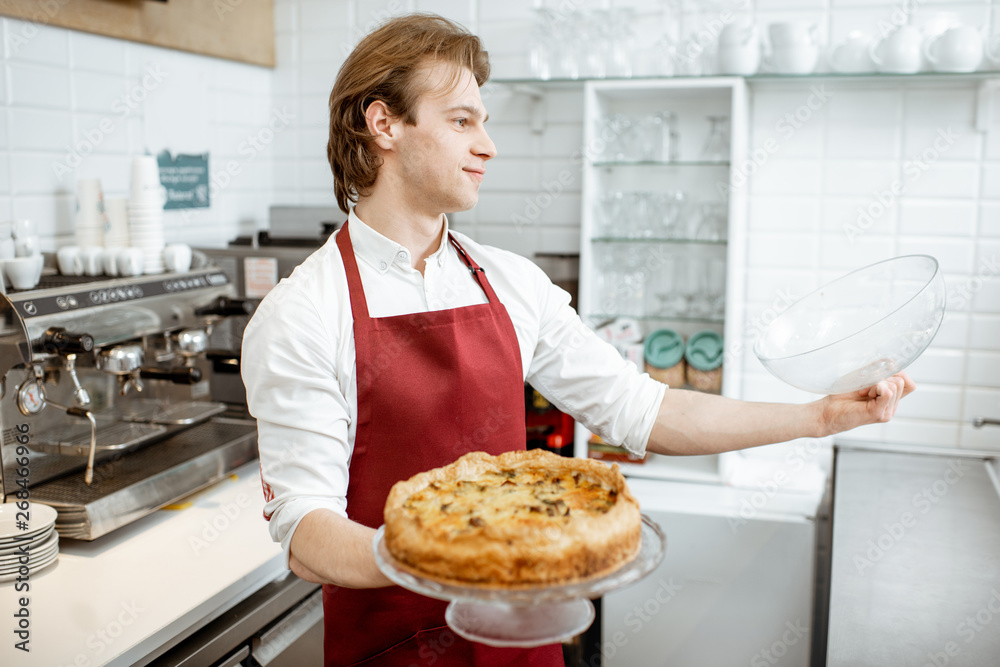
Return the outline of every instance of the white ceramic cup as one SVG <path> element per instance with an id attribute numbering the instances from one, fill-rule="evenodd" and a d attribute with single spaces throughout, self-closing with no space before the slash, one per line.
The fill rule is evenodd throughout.
<path id="1" fill-rule="evenodd" d="M 813 72 L 819 59 L 820 50 L 818 46 L 805 44 L 790 47 L 774 48 L 770 55 L 770 66 L 775 72 L 783 74 L 808 74 Z"/>
<path id="2" fill-rule="evenodd" d="M 58 267 L 61 274 L 66 275 L 75 276 L 82 275 L 84 270 L 83 261 L 81 255 L 81 248 L 77 246 L 64 246 L 58 250 L 56 254 Z"/>
<path id="3" fill-rule="evenodd" d="M 90 276 L 97 276 L 102 274 L 104 269 L 103 264 L 103 256 L 104 248 L 97 246 L 86 246 L 80 248 L 80 254 L 83 267 L 83 274 Z"/>
<path id="4" fill-rule="evenodd" d="M 923 64 L 922 46 L 924 39 L 922 31 L 914 26 L 905 25 L 900 27 L 885 37 L 872 43 L 869 52 L 872 60 L 880 72 L 909 74 L 919 72 Z"/>
<path id="5" fill-rule="evenodd" d="M 104 274 L 110 276 L 116 276 L 120 274 L 117 265 L 118 252 L 121 248 L 106 248 L 102 251 L 101 260 Z"/>
<path id="6" fill-rule="evenodd" d="M 16 250 L 15 241 L 10 237 L 5 238 L 0 238 L 0 260 L 13 259 L 16 255 Z"/>
<path id="7" fill-rule="evenodd" d="M 748 17 L 738 17 L 720 32 L 717 56 L 719 71 L 724 74 L 751 75 L 758 71 L 761 60 L 761 48 L 760 31 L 754 22 Z"/>
<path id="8" fill-rule="evenodd" d="M 137 276 L 142 274 L 144 270 L 144 254 L 141 248 L 133 247 L 128 247 L 117 250 L 117 269 L 119 274 L 123 276 Z"/>
<path id="9" fill-rule="evenodd" d="M 41 254 L 31 256 L 4 260 L 4 271 L 14 288 L 20 290 L 25 290 L 33 288 L 38 284 L 44 264 L 44 258 Z"/>
<path id="10" fill-rule="evenodd" d="M 22 219 L 11 221 L 11 229 L 12 235 L 15 239 L 19 239 L 31 237 L 37 237 L 37 229 L 33 220 Z"/>
<path id="11" fill-rule="evenodd" d="M 14 240 L 15 252 L 15 257 L 26 257 L 35 255 L 40 253 L 40 240 L 38 236 L 23 236 Z"/>
<path id="12" fill-rule="evenodd" d="M 192 251 L 190 246 L 186 244 L 171 244 L 164 247 L 163 252 L 163 261 L 167 270 L 171 272 L 185 272 L 190 269 L 192 260 Z"/>
<path id="13" fill-rule="evenodd" d="M 923 54 L 934 70 L 941 72 L 965 73 L 975 71 L 983 61 L 985 49 L 984 39 L 980 31 L 975 27 L 964 25 L 949 28 L 935 37 L 926 41 L 924 45 Z"/>
<path id="14" fill-rule="evenodd" d="M 828 57 L 830 68 L 834 71 L 842 73 L 870 73 L 875 71 L 875 64 L 870 57 L 870 49 L 873 41 L 871 35 L 858 31 L 852 31 L 845 39 L 831 48 Z"/>
<path id="15" fill-rule="evenodd" d="M 768 32 L 772 48 L 799 46 L 819 46 L 820 41 L 818 25 L 806 21 L 787 21 L 772 23 L 768 27 Z"/>

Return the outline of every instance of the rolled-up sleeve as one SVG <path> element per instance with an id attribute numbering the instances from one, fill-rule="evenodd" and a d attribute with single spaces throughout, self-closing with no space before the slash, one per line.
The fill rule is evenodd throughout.
<path id="1" fill-rule="evenodd" d="M 309 290 L 280 283 L 259 306 L 244 334 L 241 365 L 250 413 L 257 420 L 261 475 L 266 503 L 264 509 L 272 539 L 281 543 L 287 558 L 292 535 L 301 519 L 312 510 L 325 508 L 346 516 L 346 494 L 348 482 L 350 410 L 342 388 L 333 352 L 341 342 L 336 340 L 335 327 L 329 327 L 310 298 Z"/>
<path id="2" fill-rule="evenodd" d="M 539 333 L 536 347 L 527 377 L 529 383 L 562 411 L 572 416 L 606 441 L 640 455 L 644 453 L 666 386 L 638 370 L 632 362 L 625 360 L 613 346 L 601 339 L 585 324 L 571 307 L 569 294 L 555 285 L 539 270 L 534 283 L 538 292 L 539 316 Z"/>

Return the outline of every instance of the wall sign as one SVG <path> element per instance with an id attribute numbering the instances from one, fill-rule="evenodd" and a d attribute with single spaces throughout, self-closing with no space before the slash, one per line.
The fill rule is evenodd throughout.
<path id="1" fill-rule="evenodd" d="M 166 188 L 166 197 L 165 210 L 174 209 L 205 208 L 210 206 L 209 172 L 208 167 L 209 154 L 192 155 L 180 154 L 172 157 L 169 151 L 163 151 L 157 157 L 161 184 Z"/>

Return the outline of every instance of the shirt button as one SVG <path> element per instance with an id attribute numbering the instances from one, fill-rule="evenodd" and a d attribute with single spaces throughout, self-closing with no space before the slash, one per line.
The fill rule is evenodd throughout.
<path id="1" fill-rule="evenodd" d="M 401 260 L 405 260 L 407 257 L 407 253 L 403 251 L 401 251 L 397 253 L 397 258 Z"/>
<path id="2" fill-rule="evenodd" d="M 379 269 L 384 271 L 385 270 L 387 269 L 387 263 L 383 261 L 382 260 L 379 264 Z"/>

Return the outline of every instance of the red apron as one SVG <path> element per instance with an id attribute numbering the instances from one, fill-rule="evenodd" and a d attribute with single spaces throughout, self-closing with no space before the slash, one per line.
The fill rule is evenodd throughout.
<path id="1" fill-rule="evenodd" d="M 384 504 L 392 485 L 417 473 L 450 463 L 469 450 L 496 454 L 526 447 L 523 381 L 519 348 L 512 322 L 484 274 L 452 236 L 448 237 L 489 299 L 489 303 L 460 308 L 371 319 L 346 223 L 335 239 L 344 261 L 351 300 L 357 363 L 358 413 L 347 500 L 349 518 L 372 528 L 382 525 Z M 445 603 L 396 587 L 356 590 L 324 585 L 325 665 L 362 665 L 459 667 L 508 665 L 554 667 L 564 665 L 560 644 L 528 650 L 495 648 L 462 639 L 444 624 Z"/>

